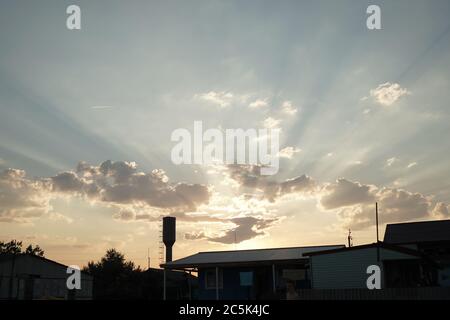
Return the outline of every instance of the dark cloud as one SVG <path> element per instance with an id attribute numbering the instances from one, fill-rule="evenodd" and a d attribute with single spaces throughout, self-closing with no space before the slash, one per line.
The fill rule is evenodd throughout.
<path id="1" fill-rule="evenodd" d="M 51 209 L 49 202 L 49 198 L 47 194 L 51 187 L 47 181 L 41 180 L 27 180 L 25 171 L 16 169 L 5 169 L 0 175 L 0 222 L 15 222 L 22 223 L 31 221 L 31 219 L 40 217 L 48 213 Z"/>
<path id="2" fill-rule="evenodd" d="M 118 211 L 113 217 L 118 220 L 129 221 L 138 220 L 155 221 L 159 221 L 165 216 L 171 216 L 177 218 L 177 221 L 182 222 L 215 222 L 222 223 L 225 221 L 221 218 L 215 217 L 208 214 L 191 213 L 183 212 L 172 212 L 169 214 L 159 214 L 140 212 L 136 213 L 132 208 L 123 208 Z"/>
<path id="3" fill-rule="evenodd" d="M 315 191 L 316 185 L 315 181 L 310 177 L 306 175 L 302 175 L 295 178 L 289 179 L 279 182 L 272 180 L 267 176 L 261 175 L 261 166 L 253 165 L 230 165 L 228 167 L 230 178 L 239 183 L 242 188 L 253 189 L 263 192 L 265 198 L 272 202 L 277 198 L 287 194 L 298 193 L 309 194 Z"/>
<path id="4" fill-rule="evenodd" d="M 176 217 L 178 221 L 191 222 L 222 222 L 225 221 L 221 218 L 216 217 L 208 214 L 204 214 L 180 212 L 174 212 L 169 215 L 175 217 Z"/>
<path id="5" fill-rule="evenodd" d="M 25 171 L 16 169 L 5 169 L 0 174 L 0 221 L 18 222 L 41 216 L 51 210 L 49 203 L 50 199 L 58 195 L 72 195 L 84 197 L 90 200 L 100 201 L 114 205 L 131 205 L 148 206 L 166 210 L 170 212 L 183 210 L 194 211 L 198 205 L 208 203 L 210 195 L 207 186 L 201 184 L 175 183 L 169 183 L 169 179 L 162 170 L 154 170 L 149 173 L 138 171 L 135 163 L 122 161 L 114 162 L 108 160 L 95 167 L 84 162 L 78 164 L 75 171 L 66 171 L 49 178 L 27 178 Z M 130 218 L 129 214 L 123 212 L 115 216 L 119 219 Z"/>
<path id="6" fill-rule="evenodd" d="M 160 170 L 154 170 L 148 173 L 138 171 L 135 163 L 122 161 L 114 162 L 109 160 L 100 164 L 98 167 L 89 165 L 83 162 L 78 165 L 75 173 L 64 173 L 52 178 L 59 191 L 73 192 L 82 194 L 92 198 L 96 198 L 102 201 L 120 204 L 125 204 L 144 203 L 153 207 L 170 209 L 175 208 L 195 209 L 199 204 L 208 203 L 210 195 L 207 186 L 199 184 L 192 184 L 182 183 L 170 184 L 164 171 Z"/>
<path id="7" fill-rule="evenodd" d="M 324 190 L 326 195 L 321 198 L 321 202 L 322 206 L 326 209 L 332 209 L 359 204 L 370 202 L 373 202 L 374 196 L 371 192 L 371 187 L 367 185 L 363 185 L 358 182 L 354 182 L 344 179 L 339 179 L 336 183 L 326 186 Z"/>
<path id="8" fill-rule="evenodd" d="M 419 193 L 412 193 L 404 190 L 392 188 L 380 188 L 370 185 L 363 185 L 358 182 L 354 182 L 340 178 L 336 184 L 328 185 L 325 189 L 326 195 L 322 197 L 321 202 L 322 206 L 326 209 L 335 209 L 339 210 L 339 215 L 347 220 L 347 226 L 355 230 L 373 226 L 375 222 L 375 202 L 378 202 L 380 223 L 390 223 L 415 220 L 430 217 L 431 215 L 432 205 L 429 198 Z"/>
<path id="9" fill-rule="evenodd" d="M 277 221 L 277 219 L 262 218 L 252 217 L 239 217 L 228 220 L 236 225 L 236 227 L 225 231 L 223 235 L 217 236 L 209 236 L 203 232 L 197 232 L 189 233 L 185 234 L 185 238 L 191 240 L 205 239 L 209 241 L 218 243 L 227 244 L 239 243 L 265 234 L 264 230 L 268 228 L 273 225 L 273 223 Z"/>
<path id="10" fill-rule="evenodd" d="M 52 186 L 54 191 L 69 192 L 78 192 L 83 190 L 84 183 L 83 182 L 74 172 L 63 172 L 51 178 L 52 182 Z"/>

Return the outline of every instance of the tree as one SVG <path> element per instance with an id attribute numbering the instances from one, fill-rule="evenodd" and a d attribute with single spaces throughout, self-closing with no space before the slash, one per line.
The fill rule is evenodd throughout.
<path id="1" fill-rule="evenodd" d="M 34 256 L 44 257 L 44 252 L 37 244 L 33 249 L 33 247 L 31 244 L 26 248 L 25 253 L 25 254 L 36 255 Z"/>
<path id="2" fill-rule="evenodd" d="M 44 252 L 38 245 L 34 247 L 30 244 L 25 250 L 22 250 L 22 245 L 23 245 L 22 241 L 12 240 L 8 242 L 0 242 L 0 253 L 12 254 L 16 255 L 21 253 L 33 255 L 41 257 L 44 257 Z"/>
<path id="3" fill-rule="evenodd" d="M 87 266 L 82 270 L 94 276 L 94 297 L 97 299 L 131 299 L 139 297 L 140 279 L 141 269 L 138 267 L 136 268 L 133 262 L 125 260 L 125 256 L 115 249 L 108 249 L 104 257 L 103 257 L 97 262 L 90 261 Z"/>

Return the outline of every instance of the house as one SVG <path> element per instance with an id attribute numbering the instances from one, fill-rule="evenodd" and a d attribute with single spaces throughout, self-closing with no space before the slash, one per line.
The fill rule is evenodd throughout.
<path id="1" fill-rule="evenodd" d="M 68 266 L 59 263 L 39 256 L 24 254 L 0 254 L 0 300 L 5 299 L 23 300 L 46 299 L 57 299 L 66 300 L 70 299 L 83 300 L 88 300 L 92 299 L 92 291 L 93 277 L 81 271 L 81 289 L 69 290 L 66 285 L 67 279 L 71 274 L 66 273 Z"/>
<path id="2" fill-rule="evenodd" d="M 367 272 L 367 268 L 372 265 L 376 265 L 380 267 L 381 275 L 381 288 L 401 288 L 425 286 L 432 286 L 436 285 L 436 280 L 433 276 L 433 272 L 437 268 L 436 264 L 422 253 L 413 248 L 405 247 L 380 242 L 372 244 L 306 253 L 304 254 L 310 257 L 311 269 L 311 281 L 313 289 L 367 289 L 367 279 L 369 275 Z"/>
<path id="3" fill-rule="evenodd" d="M 198 298 L 202 300 L 214 299 L 221 300 L 237 299 L 242 300 L 286 298 L 286 294 L 293 290 L 300 288 L 309 288 L 311 285 L 310 281 L 309 258 L 304 256 L 304 252 L 311 252 L 343 248 L 345 245 L 333 245 L 329 246 L 322 246 L 279 248 L 246 250 L 202 252 L 177 260 L 160 265 L 165 270 L 180 270 L 198 273 Z"/>
<path id="4" fill-rule="evenodd" d="M 438 285 L 442 287 L 450 287 L 450 220 L 438 220 L 434 221 L 429 221 L 393 224 L 388 224 L 385 231 L 384 242 L 390 244 L 415 246 L 421 252 L 425 254 L 436 262 L 440 267 L 437 271 L 436 277 Z"/>

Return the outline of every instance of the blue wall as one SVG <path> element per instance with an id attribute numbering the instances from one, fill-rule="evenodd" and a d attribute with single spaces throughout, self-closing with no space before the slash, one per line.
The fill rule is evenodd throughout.
<path id="1" fill-rule="evenodd" d="M 244 272 L 253 271 L 253 268 L 224 268 L 220 270 L 223 272 L 223 289 L 219 287 L 219 298 L 222 300 L 228 300 L 235 299 L 242 300 L 253 299 L 254 293 L 253 287 L 241 286 L 240 283 L 240 272 Z M 200 269 L 198 274 L 199 284 L 199 299 L 204 300 L 216 300 L 216 289 L 206 289 L 206 278 L 204 269 Z M 269 278 L 268 281 L 272 281 Z"/>
<path id="2" fill-rule="evenodd" d="M 271 295 L 273 299 L 272 274 L 271 267 L 265 269 L 264 273 L 258 275 L 259 281 L 259 289 L 255 288 L 256 273 L 263 268 L 238 267 L 234 268 L 219 268 L 223 274 L 223 288 L 219 288 L 219 300 L 231 300 L 235 299 L 240 300 L 256 299 L 265 293 L 266 297 Z M 199 269 L 198 276 L 199 286 L 198 299 L 203 300 L 216 300 L 216 288 L 206 289 L 206 270 L 216 270 L 214 269 Z M 240 272 L 248 272 L 253 270 L 253 280 L 254 286 L 250 287 L 240 285 Z M 276 283 L 278 294 L 284 296 L 283 290 L 284 290 L 286 282 L 281 277 L 282 267 L 278 266 L 276 272 Z M 310 288 L 309 272 L 306 273 L 307 280 L 297 281 L 296 284 L 296 288 Z M 255 290 L 259 290 L 258 294 Z"/>

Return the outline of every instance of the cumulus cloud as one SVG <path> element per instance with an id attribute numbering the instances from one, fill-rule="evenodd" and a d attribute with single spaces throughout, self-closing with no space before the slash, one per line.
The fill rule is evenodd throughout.
<path id="1" fill-rule="evenodd" d="M 260 172 L 261 170 L 261 166 L 253 165 L 228 165 L 229 177 L 238 183 L 243 188 L 255 189 L 262 192 L 265 198 L 272 202 L 277 198 L 287 194 L 296 193 L 308 194 L 314 191 L 316 187 L 315 181 L 310 177 L 306 175 L 302 175 L 291 179 L 287 179 L 280 182 L 272 180 L 266 176 L 262 176 Z"/>
<path id="2" fill-rule="evenodd" d="M 377 102 L 383 106 L 390 106 L 402 97 L 411 93 L 406 89 L 401 87 L 398 83 L 394 83 L 386 82 L 387 83 L 380 84 L 377 88 L 370 90 L 370 94 Z"/>
<path id="3" fill-rule="evenodd" d="M 31 222 L 33 218 L 38 218 L 51 212 L 50 199 L 48 193 L 51 188 L 49 181 L 39 180 L 33 180 L 27 179 L 25 171 L 16 169 L 5 169 L 0 175 L 0 222 L 10 222 L 27 223 Z"/>
<path id="4" fill-rule="evenodd" d="M 297 108 L 295 108 L 291 101 L 284 101 L 281 107 L 282 112 L 283 112 L 289 115 L 294 115 L 298 112 Z"/>
<path id="5" fill-rule="evenodd" d="M 50 212 L 50 199 L 59 196 L 77 196 L 111 205 L 119 206 L 124 205 L 153 207 L 171 212 L 175 210 L 195 210 L 198 205 L 208 203 L 210 194 L 207 186 L 199 184 L 191 184 L 182 182 L 176 183 L 169 183 L 169 179 L 163 170 L 154 170 L 148 173 L 138 171 L 135 163 L 122 161 L 115 162 L 108 160 L 95 167 L 84 162 L 79 163 L 75 171 L 66 171 L 49 178 L 40 178 L 28 179 L 24 170 L 10 169 L 4 170 L 0 176 L 0 220 L 5 221 L 21 221 L 31 217 L 38 217 Z M 120 211 L 114 218 L 124 220 L 131 218 L 131 213 L 127 211 Z"/>
<path id="6" fill-rule="evenodd" d="M 374 197 L 371 191 L 373 187 L 367 185 L 363 185 L 358 182 L 354 182 L 344 179 L 338 179 L 336 183 L 331 184 L 325 187 L 324 190 L 325 195 L 321 199 L 321 205 L 326 209 L 333 209 L 341 207 L 350 206 L 357 204 L 365 203 L 373 201 Z"/>
<path id="7" fill-rule="evenodd" d="M 263 126 L 268 129 L 272 129 L 279 128 L 281 123 L 281 120 L 273 118 L 274 117 L 267 117 L 263 122 Z"/>
<path id="8" fill-rule="evenodd" d="M 379 214 L 381 223 L 397 222 L 415 220 L 422 218 L 430 217 L 432 204 L 430 198 L 418 193 L 414 193 L 400 189 L 392 188 L 379 188 L 373 185 L 366 185 L 344 179 L 339 179 L 336 183 L 326 186 L 323 191 L 324 193 L 320 200 L 321 206 L 327 210 L 337 210 L 339 214 L 346 222 L 348 227 L 355 229 L 362 229 L 373 225 L 374 221 L 375 201 L 379 203 Z"/>
<path id="9" fill-rule="evenodd" d="M 210 91 L 210 92 L 198 94 L 195 95 L 194 98 L 213 104 L 223 108 L 230 106 L 231 103 L 234 96 L 233 93 L 229 92 L 221 91 L 223 92 Z"/>
<path id="10" fill-rule="evenodd" d="M 62 172 L 53 177 L 51 177 L 53 191 L 66 192 L 77 192 L 82 190 L 84 186 L 84 182 L 73 172 Z"/>
<path id="11" fill-rule="evenodd" d="M 255 109 L 267 107 L 268 105 L 267 100 L 265 99 L 257 99 L 249 104 L 249 108 Z"/>
<path id="12" fill-rule="evenodd" d="M 77 177 L 83 181 L 81 188 L 77 190 L 69 190 L 72 192 L 83 193 L 87 196 L 95 198 L 101 201 L 122 204 L 145 204 L 152 207 L 163 208 L 178 208 L 195 209 L 197 205 L 208 202 L 209 198 L 209 192 L 207 186 L 199 184 L 178 183 L 170 184 L 169 179 L 163 170 L 156 169 L 148 173 L 138 171 L 135 163 L 122 161 L 114 162 L 108 160 L 104 162 L 97 167 L 82 164 L 77 167 Z"/>
<path id="13" fill-rule="evenodd" d="M 6 169 L 0 173 L 0 222 L 28 222 L 40 217 L 71 222 L 69 218 L 53 211 L 49 201 L 57 197 L 74 196 L 118 209 L 113 218 L 122 221 L 159 221 L 163 215 L 173 215 L 182 223 L 216 223 L 220 225 L 235 225 L 219 234 L 212 234 L 203 232 L 189 233 L 186 237 L 192 239 L 206 239 L 213 242 L 226 243 L 233 243 L 235 233 L 239 242 L 263 235 L 280 217 L 274 219 L 279 202 L 286 200 L 315 199 L 320 210 L 335 212 L 345 224 L 355 230 L 373 226 L 374 221 L 374 202 L 379 202 L 381 223 L 408 221 L 432 217 L 445 218 L 449 216 L 449 206 L 443 203 L 433 204 L 431 197 L 396 188 L 385 188 L 341 178 L 332 183 L 319 183 L 305 174 L 289 179 L 278 179 L 261 175 L 261 166 L 243 165 L 235 165 L 223 166 L 219 173 L 239 195 L 224 196 L 217 190 L 209 189 L 206 185 L 181 182 L 172 182 L 163 170 L 156 169 L 149 172 L 140 171 L 134 162 L 117 161 L 106 161 L 98 165 L 80 162 L 73 171 L 65 171 L 48 178 L 28 178 L 24 170 Z"/>
<path id="14" fill-rule="evenodd" d="M 249 217 L 238 217 L 230 219 L 231 224 L 232 222 L 236 226 L 232 228 L 225 231 L 219 235 L 209 235 L 202 231 L 198 232 L 186 233 L 184 238 L 191 240 L 205 239 L 211 242 L 215 242 L 224 244 L 228 244 L 239 243 L 259 236 L 266 235 L 265 230 L 273 225 L 277 220 L 273 218 Z"/>
<path id="15" fill-rule="evenodd" d="M 440 219 L 446 219 L 450 217 L 450 206 L 442 202 L 437 202 L 432 212 L 432 215 L 437 218 Z"/>

